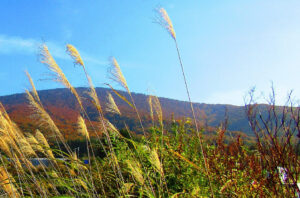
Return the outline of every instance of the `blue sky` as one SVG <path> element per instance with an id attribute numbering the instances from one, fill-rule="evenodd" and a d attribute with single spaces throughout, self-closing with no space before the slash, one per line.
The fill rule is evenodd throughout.
<path id="1" fill-rule="evenodd" d="M 134 92 L 147 93 L 148 89 L 155 90 L 156 95 L 182 100 L 187 100 L 182 77 L 173 40 L 161 27 L 153 22 L 155 15 L 154 9 L 159 6 L 165 7 L 173 22 L 182 56 L 193 101 L 208 103 L 221 103 L 242 105 L 244 96 L 251 87 L 256 86 L 259 96 L 262 91 L 267 98 L 272 81 L 277 93 L 278 104 L 283 104 L 289 90 L 294 90 L 294 98 L 300 98 L 299 84 L 300 62 L 300 0 L 263 0 L 228 1 L 218 0 L 207 1 L 191 0 L 186 1 L 178 0 L 161 1 L 155 0 L 109 0 L 90 1 L 76 0 L 34 0 L 28 1 L 0 0 L 0 68 L 0 95 L 4 95 L 23 92 L 29 85 L 23 71 L 28 70 L 35 81 L 37 89 L 48 89 L 62 86 L 54 82 L 46 80 L 48 72 L 45 66 L 38 62 L 38 48 L 40 43 L 45 42 L 58 63 L 70 81 L 75 86 L 87 86 L 86 80 L 80 67 L 74 66 L 71 60 L 65 52 L 65 45 L 71 43 L 78 49 L 96 86 L 104 86 L 104 82 L 110 82 L 107 76 L 107 69 L 109 65 L 109 57 L 115 56 L 119 63 L 127 80 L 130 89 Z"/>

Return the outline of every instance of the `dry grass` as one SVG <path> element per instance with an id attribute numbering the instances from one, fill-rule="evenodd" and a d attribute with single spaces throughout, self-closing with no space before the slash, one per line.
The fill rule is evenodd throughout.
<path id="1" fill-rule="evenodd" d="M 74 64 L 78 64 L 85 68 L 83 61 L 78 51 L 73 45 L 69 44 L 67 44 L 67 51 L 72 58 L 73 58 L 74 62 Z"/>
<path id="2" fill-rule="evenodd" d="M 90 138 L 89 133 L 86 126 L 84 119 L 80 116 L 78 118 L 78 123 L 77 121 L 78 127 L 78 133 L 83 136 L 90 141 Z"/>
<path id="3" fill-rule="evenodd" d="M 45 110 L 34 98 L 30 93 L 30 92 L 26 90 L 27 96 L 27 98 L 29 102 L 30 107 L 32 108 L 34 113 L 34 117 L 37 121 L 37 122 L 40 126 L 44 126 L 48 128 L 50 130 L 58 137 L 62 140 L 64 141 L 64 139 L 60 131 L 50 116 Z"/>
<path id="4" fill-rule="evenodd" d="M 150 95 L 149 98 L 148 102 L 150 106 L 150 114 L 152 118 L 153 116 L 153 109 L 156 114 L 159 122 L 162 128 L 163 126 L 163 114 L 160 102 L 158 98 L 158 97 Z"/>
<path id="5" fill-rule="evenodd" d="M 45 44 L 41 46 L 40 55 L 40 59 L 41 63 L 45 64 L 54 74 L 52 79 L 55 81 L 62 83 L 65 86 L 71 91 L 76 98 L 82 110 L 83 108 L 82 103 L 80 98 L 77 92 L 67 79 L 65 75 L 52 56 L 49 51 L 47 46 Z"/>
<path id="6" fill-rule="evenodd" d="M 0 185 L 5 192 L 6 192 L 9 197 L 20 197 L 20 195 L 17 190 L 14 184 L 15 182 L 14 178 L 8 173 L 6 169 L 2 166 L 1 168 L 0 166 Z"/>
<path id="7" fill-rule="evenodd" d="M 194 120 L 193 126 L 185 122 L 173 121 L 171 126 L 164 126 L 163 112 L 159 99 L 155 96 L 149 96 L 148 101 L 153 125 L 149 130 L 144 128 L 143 123 L 124 76 L 116 59 L 112 58 L 110 71 L 111 79 L 115 81 L 128 92 L 130 100 L 111 87 L 115 93 L 135 110 L 142 131 L 145 136 L 133 136 L 126 126 L 128 138 L 105 118 L 99 98 L 81 57 L 77 49 L 73 45 L 67 44 L 67 53 L 72 57 L 74 63 L 83 67 L 89 85 L 88 98 L 97 110 L 97 120 L 91 121 L 88 114 L 84 108 L 80 97 L 50 53 L 46 45 L 42 46 L 40 51 L 41 61 L 52 73 L 52 79 L 61 83 L 69 89 L 76 99 L 80 107 L 80 113 L 77 124 L 77 133 L 85 137 L 86 152 L 84 158 L 70 148 L 60 130 L 42 104 L 32 79 L 27 71 L 26 74 L 32 87 L 31 91 L 26 90 L 27 99 L 32 111 L 32 120 L 36 129 L 25 133 L 11 119 L 0 102 L 0 158 L 1 162 L 0 171 L 0 188 L 5 195 L 11 197 L 51 197 L 56 196 L 89 197 L 208 197 L 216 195 L 222 197 L 241 197 L 245 196 L 264 197 L 282 197 L 293 196 L 297 190 L 294 184 L 299 176 L 298 157 L 290 141 L 294 136 L 288 136 L 286 145 L 282 146 L 279 142 L 274 145 L 270 141 L 264 151 L 248 151 L 238 137 L 236 141 L 229 144 L 223 142 L 226 131 L 222 126 L 217 140 L 212 144 L 202 141 L 195 116 L 187 85 L 173 25 L 165 9 L 161 8 L 158 11 L 160 17 L 159 22 L 168 32 L 175 41 L 179 59 L 182 70 Z M 277 172 L 272 169 L 280 165 L 285 166 L 293 185 L 278 185 L 279 180 Z M 294 118 L 299 118 L 299 110 L 284 119 L 293 119 L 284 123 L 284 130 L 290 131 L 291 127 L 295 132 L 300 123 Z M 108 94 L 107 102 L 105 110 L 117 114 L 121 114 L 111 94 Z M 47 167 L 42 164 L 35 166 L 31 163 L 31 157 L 46 156 L 51 165 Z M 36 128 L 44 129 L 48 134 L 54 135 L 55 139 L 49 143 L 44 134 Z M 258 128 L 262 130 L 270 130 L 271 123 L 265 123 L 266 128 Z M 268 171 L 272 177 L 265 178 L 263 171 Z M 156 116 L 161 127 L 156 127 L 154 123 Z M 258 124 L 257 120 L 250 120 L 252 125 Z M 82 163 L 82 159 L 88 159 L 89 164 Z M 90 134 L 89 130 L 95 134 L 96 138 Z M 251 181 L 256 181 L 254 188 Z M 275 114 L 272 108 L 269 113 Z M 253 126 L 255 130 L 260 126 Z M 61 148 L 62 143 L 65 148 Z"/>
<path id="8" fill-rule="evenodd" d="M 108 112 L 109 112 L 121 115 L 121 113 L 119 109 L 114 100 L 113 96 L 109 93 L 108 92 L 107 98 L 106 109 L 104 109 Z"/>
<path id="9" fill-rule="evenodd" d="M 142 185 L 143 185 L 145 181 L 142 173 L 141 166 L 139 163 L 133 160 L 126 160 L 126 163 L 128 167 L 129 168 L 131 173 L 135 180 L 141 184 Z"/>
<path id="10" fill-rule="evenodd" d="M 126 80 L 116 59 L 113 56 L 111 59 L 111 66 L 109 72 L 111 74 L 110 78 L 114 81 L 116 82 L 121 86 L 129 93 L 130 93 Z"/>
<path id="11" fill-rule="evenodd" d="M 42 105 L 41 101 L 38 94 L 32 79 L 29 73 L 26 71 L 26 76 L 27 76 L 29 81 L 32 88 L 32 94 L 35 100 L 41 105 Z"/>
<path id="12" fill-rule="evenodd" d="M 158 20 L 157 22 L 164 27 L 175 41 L 176 39 L 176 34 L 171 20 L 169 16 L 168 15 L 167 11 L 163 8 L 159 8 L 157 11 L 160 16 L 159 18 L 158 16 Z"/>
<path id="13" fill-rule="evenodd" d="M 48 157 L 48 158 L 53 159 L 55 158 L 51 149 L 50 148 L 49 144 L 47 140 L 41 132 L 37 129 L 35 132 L 35 137 L 39 144 L 45 148 L 45 151 Z"/>

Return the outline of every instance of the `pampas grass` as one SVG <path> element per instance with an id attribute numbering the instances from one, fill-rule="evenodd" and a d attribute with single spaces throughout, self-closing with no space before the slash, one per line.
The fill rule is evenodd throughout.
<path id="1" fill-rule="evenodd" d="M 27 98 L 29 102 L 30 107 L 33 109 L 34 116 L 40 126 L 45 126 L 53 132 L 57 136 L 62 140 L 64 139 L 60 131 L 50 116 L 45 110 L 34 98 L 27 89 L 26 91 L 27 95 Z"/>
<path id="2" fill-rule="evenodd" d="M 35 133 L 35 137 L 39 144 L 43 146 L 45 149 L 46 155 L 47 153 L 48 158 L 53 159 L 55 158 L 51 149 L 47 140 L 43 134 L 37 129 L 36 129 Z"/>
<path id="3" fill-rule="evenodd" d="M 67 51 L 72 58 L 73 58 L 74 62 L 74 64 L 78 64 L 85 68 L 83 61 L 78 51 L 73 45 L 69 44 L 67 44 L 66 47 L 67 47 Z"/>
<path id="4" fill-rule="evenodd" d="M 86 126 L 84 119 L 80 116 L 79 115 L 77 123 L 78 125 L 78 130 L 77 130 L 79 134 L 83 136 L 90 141 L 90 138 L 89 133 Z"/>
<path id="5" fill-rule="evenodd" d="M 102 108 L 100 102 L 96 91 L 92 81 L 90 77 L 88 75 L 87 77 L 89 85 L 89 89 L 90 89 L 88 92 L 88 94 L 92 100 L 93 105 L 95 106 L 99 113 L 100 115 L 101 113 L 100 117 L 103 113 Z"/>
<path id="6" fill-rule="evenodd" d="M 152 149 L 150 152 L 150 154 L 149 159 L 151 163 L 155 168 L 163 177 L 164 173 L 163 175 L 163 169 L 162 164 L 159 158 L 159 156 L 156 149 Z"/>
<path id="7" fill-rule="evenodd" d="M 155 112 L 157 116 L 159 122 L 162 128 L 163 126 L 163 114 L 160 102 L 159 101 L 158 97 L 151 95 L 148 97 L 148 101 L 150 108 L 150 115 L 153 120 L 154 118 L 154 117 L 153 113 Z"/>
<path id="8" fill-rule="evenodd" d="M 154 118 L 153 109 L 152 98 L 150 95 L 147 100 L 148 101 L 149 109 L 150 116 L 153 124 L 154 126 Z"/>
<path id="9" fill-rule="evenodd" d="M 107 94 L 107 98 L 106 109 L 104 109 L 108 112 L 109 112 L 121 115 L 121 113 L 119 109 L 114 100 L 113 96 L 109 93 Z"/>
<path id="10" fill-rule="evenodd" d="M 17 190 L 14 184 L 15 182 L 15 180 L 13 178 L 7 171 L 4 167 L 0 167 L 0 185 L 2 189 L 6 192 L 9 197 L 16 197 L 16 198 L 20 197 L 20 195 Z"/>
<path id="11" fill-rule="evenodd" d="M 41 61 L 52 73 L 52 79 L 61 83 L 68 88 L 75 97 L 80 107 L 77 123 L 77 128 L 74 134 L 67 133 L 65 137 L 79 134 L 85 138 L 86 146 L 80 137 L 75 143 L 79 145 L 77 154 L 69 145 L 64 136 L 50 115 L 43 106 L 29 72 L 25 72 L 32 88 L 25 91 L 29 106 L 32 111 L 31 119 L 35 125 L 28 124 L 28 128 L 20 128 L 10 118 L 3 105 L 0 103 L 0 170 L 0 193 L 6 193 L 1 195 L 13 197 L 61 197 L 65 196 L 78 197 L 210 197 L 219 196 L 238 197 L 251 195 L 263 197 L 286 197 L 295 192 L 294 186 L 275 185 L 271 187 L 263 184 L 269 182 L 270 178 L 265 178 L 263 171 L 270 171 L 272 175 L 276 175 L 272 168 L 263 170 L 267 161 L 253 151 L 253 155 L 242 146 L 238 137 L 236 143 L 227 145 L 223 141 L 221 146 L 216 142 L 204 142 L 200 134 L 189 92 L 175 32 L 172 22 L 165 9 L 158 9 L 159 22 L 167 31 L 175 42 L 179 60 L 194 121 L 194 125 L 187 121 L 175 121 L 171 123 L 163 118 L 163 111 L 158 97 L 150 95 L 148 99 L 150 115 L 154 126 L 145 129 L 135 102 L 125 78 L 116 59 L 111 59 L 110 75 L 111 79 L 118 83 L 129 95 L 128 99 L 109 85 L 114 93 L 127 103 L 135 112 L 139 122 L 139 126 L 144 135 L 139 134 L 135 135 L 129 131 L 127 124 L 133 125 L 137 123 L 124 123 L 126 130 L 118 130 L 116 126 L 123 124 L 118 119 L 115 127 L 106 117 L 103 110 L 116 114 L 121 114 L 110 92 L 107 96 L 107 102 L 103 109 L 92 80 L 88 74 L 84 63 L 77 49 L 71 44 L 66 45 L 67 51 L 75 63 L 83 68 L 89 85 L 86 101 L 92 104 L 85 110 L 80 97 L 51 55 L 46 45 L 42 45 L 40 53 Z M 296 154 L 290 149 L 287 155 L 294 162 L 285 167 L 291 177 L 296 178 L 299 174 L 297 165 L 299 161 Z M 37 158 L 42 157 L 49 159 L 49 166 L 42 164 L 35 166 L 31 163 L 32 157 Z M 260 183 L 255 192 L 248 187 L 253 180 Z M 96 109 L 96 115 L 91 118 L 88 113 L 91 106 Z M 48 134 L 54 135 L 55 140 L 47 141 Z M 271 178 L 274 184 L 280 179 L 275 177 Z M 159 122 L 160 127 L 155 127 L 154 120 Z M 61 150 L 61 143 L 66 148 Z M 273 157 L 265 154 L 265 158 Z M 88 157 L 88 163 L 84 162 Z"/>
<path id="12" fill-rule="evenodd" d="M 27 157 L 34 157 L 38 156 L 36 154 L 29 143 L 27 142 L 26 138 L 21 138 L 18 140 L 18 144 L 22 153 Z"/>
<path id="13" fill-rule="evenodd" d="M 5 140 L 3 136 L 0 136 L 0 150 L 4 152 L 7 156 L 12 157 L 12 153 L 11 153 L 9 145 L 8 145 L 6 140 Z"/>
<path id="14" fill-rule="evenodd" d="M 108 121 L 110 120 L 105 119 L 102 121 L 103 120 L 99 120 L 99 126 L 98 126 L 101 132 L 102 131 L 107 131 L 108 134 L 110 131 L 110 134 L 118 136 L 120 136 L 120 133 L 119 132 L 113 124 Z"/>
<path id="15" fill-rule="evenodd" d="M 108 84 L 111 89 L 123 100 L 129 104 L 135 111 L 139 121 L 140 126 L 143 132 L 145 138 L 147 137 L 146 134 L 139 112 L 137 108 L 134 100 L 131 93 L 126 81 L 126 80 L 116 59 L 113 56 L 111 59 L 111 66 L 109 70 L 110 78 L 111 79 L 116 82 L 120 84 L 119 85 L 125 89 L 129 95 L 131 100 L 131 103 L 123 96 L 120 94 Z M 147 176 L 147 180 L 149 184 L 152 194 L 155 194 L 152 184 L 151 180 L 150 180 L 149 176 Z M 140 158 L 140 155 L 138 151 L 138 158 Z M 147 141 L 146 144 L 148 145 Z"/>
<path id="16" fill-rule="evenodd" d="M 110 79 L 116 82 L 121 86 L 129 93 L 130 93 L 130 90 L 129 89 L 125 78 L 117 61 L 114 56 L 113 58 L 112 56 L 111 61 L 111 66 L 109 72 L 111 75 L 110 74 Z"/>
<path id="17" fill-rule="evenodd" d="M 109 72 L 110 76 L 110 80 L 111 79 L 116 82 L 125 89 L 128 93 L 130 97 L 132 103 L 126 102 L 133 105 L 132 106 L 134 109 L 136 113 L 141 127 L 145 137 L 146 137 L 146 133 L 144 127 L 139 113 L 134 100 L 131 93 L 126 81 L 126 80 L 116 59 L 113 56 L 111 59 L 111 66 Z M 119 96 L 126 101 L 128 100 L 119 94 L 116 94 Z M 115 92 L 116 92 L 114 89 L 112 90 Z"/>
<path id="18" fill-rule="evenodd" d="M 45 44 L 41 46 L 40 53 L 40 59 L 41 63 L 45 64 L 54 74 L 53 76 L 53 80 L 61 83 L 69 89 L 70 89 L 71 93 L 76 97 L 77 101 L 82 109 L 83 109 L 82 103 L 80 98 L 77 92 L 67 79 L 65 75 L 52 56 L 49 51 L 47 46 Z"/>
<path id="19" fill-rule="evenodd" d="M 27 77 L 29 81 L 32 88 L 32 95 L 37 102 L 41 105 L 42 105 L 41 101 L 38 94 L 32 79 L 30 75 L 26 70 L 25 72 Z"/>
<path id="20" fill-rule="evenodd" d="M 132 175 L 136 181 L 142 185 L 144 184 L 144 177 L 143 177 L 141 168 L 139 163 L 135 161 L 131 160 L 126 160 L 126 163 L 128 167 L 129 168 Z"/>
<path id="21" fill-rule="evenodd" d="M 100 129 L 100 132 L 105 134 L 107 140 L 109 145 L 109 152 L 114 153 L 112 144 L 108 132 L 108 128 L 112 132 L 118 135 L 119 135 L 118 131 L 115 128 L 111 123 L 105 120 L 102 108 L 100 101 L 98 97 L 92 81 L 86 70 L 82 60 L 79 53 L 74 46 L 68 45 L 67 46 L 67 51 L 75 61 L 75 64 L 79 64 L 82 66 L 89 84 L 89 90 L 87 93 L 90 98 L 90 102 L 95 106 L 98 112 L 99 118 L 99 123 L 98 129 Z M 90 120 L 88 115 L 84 108 L 81 106 L 82 111 L 84 115 L 88 118 L 88 120 L 92 127 L 96 132 L 97 133 L 95 133 L 97 137 L 99 142 L 105 153 L 107 156 L 107 152 L 98 133 L 98 131 L 94 126 Z M 113 167 L 116 176 L 117 178 L 117 173 L 122 183 L 123 181 L 123 177 L 120 168 L 117 163 L 117 165 Z M 96 160 L 96 165 L 98 173 L 98 177 L 101 178 L 100 171 L 98 168 L 98 163 Z M 93 153 L 95 159 L 95 157 L 93 149 L 92 144 L 90 144 L 92 153 Z M 103 187 L 102 181 L 101 180 L 101 185 L 103 193 L 105 194 Z M 87 145 L 90 140 L 87 139 Z M 88 152 L 89 154 L 89 148 L 87 148 Z M 89 158 L 90 160 L 90 155 Z"/>
<path id="22" fill-rule="evenodd" d="M 32 149 L 36 152 L 39 152 L 45 154 L 45 152 L 41 145 L 39 143 L 36 139 L 32 134 L 29 133 L 25 136 L 27 136 L 26 138 L 27 142 L 31 145 Z"/>
<path id="23" fill-rule="evenodd" d="M 167 31 L 175 41 L 176 39 L 176 34 L 171 20 L 169 16 L 168 15 L 167 11 L 163 8 L 159 8 L 158 10 L 157 8 L 158 15 L 159 13 L 159 17 L 158 17 L 156 22 L 158 22 L 161 26 L 167 30 Z"/>
<path id="24" fill-rule="evenodd" d="M 190 105 L 193 117 L 195 128 L 196 126 L 196 131 L 198 138 L 204 163 L 205 165 L 206 174 L 207 174 L 209 180 L 210 188 L 212 195 L 214 198 L 214 194 L 212 184 L 210 177 L 208 163 L 207 165 L 207 160 L 204 154 L 204 152 L 203 145 L 198 126 L 196 119 L 195 112 L 193 106 L 192 99 L 191 101 L 190 93 L 188 87 L 185 73 L 179 48 L 178 45 L 174 28 L 171 20 L 167 13 L 167 12 L 164 8 L 160 8 L 158 12 L 160 16 L 158 17 L 159 19 L 159 24 L 162 25 L 163 28 L 167 30 L 173 39 L 175 43 L 176 48 L 179 61 L 183 77 L 186 90 Z"/>

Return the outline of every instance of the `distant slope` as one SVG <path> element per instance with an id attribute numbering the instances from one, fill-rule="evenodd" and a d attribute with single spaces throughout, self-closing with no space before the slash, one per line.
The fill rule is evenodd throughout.
<path id="1" fill-rule="evenodd" d="M 38 92 L 44 106 L 58 125 L 65 133 L 69 134 L 74 130 L 76 121 L 79 114 L 79 109 L 74 97 L 68 89 L 62 88 L 61 89 L 43 90 Z M 229 125 L 228 129 L 234 131 L 242 131 L 250 135 L 250 130 L 245 115 L 244 107 L 230 105 L 195 103 L 194 106 L 197 118 L 203 125 L 216 126 L 224 120 L 225 110 L 227 107 L 229 120 Z M 15 95 L 1 96 L 0 100 L 14 121 L 18 123 L 24 130 L 29 130 L 35 127 L 30 116 L 31 114 L 25 94 L 13 94 Z M 114 124 L 118 127 L 124 127 L 124 122 L 133 129 L 138 125 L 134 111 L 123 101 L 116 96 L 110 89 L 102 88 L 95 88 L 100 99 L 101 105 L 105 106 L 107 92 L 111 92 L 115 99 L 115 100 L 121 111 L 122 116 L 114 115 L 107 112 L 105 116 Z M 181 101 L 165 98 L 159 98 L 163 109 L 164 119 L 170 120 L 173 114 L 175 119 L 192 116 L 189 104 L 188 102 Z M 132 93 L 133 97 L 140 112 L 145 125 L 149 125 L 151 122 L 149 114 L 149 107 L 147 101 L 147 95 L 142 94 Z M 85 93 L 88 89 L 86 88 L 77 88 L 78 93 L 84 99 L 84 105 L 92 121 L 97 119 L 97 113 L 94 107 L 89 102 Z M 128 97 L 127 92 L 119 91 L 124 95 Z"/>

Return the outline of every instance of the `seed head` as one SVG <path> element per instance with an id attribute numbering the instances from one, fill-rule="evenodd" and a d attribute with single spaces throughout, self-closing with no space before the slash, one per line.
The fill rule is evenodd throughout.
<path id="1" fill-rule="evenodd" d="M 126 160 L 126 163 L 131 173 L 135 180 L 141 184 L 144 184 L 144 180 L 141 168 L 140 169 L 140 164 L 134 160 Z"/>
<path id="2" fill-rule="evenodd" d="M 41 102 L 38 94 L 32 79 L 30 75 L 27 71 L 25 71 L 26 75 L 27 76 L 30 83 L 32 87 L 32 93 L 36 101 L 40 103 L 41 105 Z"/>
<path id="3" fill-rule="evenodd" d="M 163 170 L 162 165 L 160 161 L 159 156 L 156 149 L 152 149 L 150 153 L 150 161 L 151 163 L 162 176 L 163 174 Z"/>
<path id="4" fill-rule="evenodd" d="M 150 108 L 150 114 L 153 120 L 153 109 L 156 114 L 161 125 L 162 127 L 163 125 L 163 114 L 160 102 L 159 101 L 158 97 L 150 95 L 148 101 L 149 105 L 151 105 Z"/>
<path id="5" fill-rule="evenodd" d="M 40 53 L 40 62 L 44 64 L 54 73 L 53 76 L 54 76 L 53 80 L 61 83 L 71 91 L 71 92 L 76 98 L 82 110 L 83 108 L 82 103 L 80 98 L 76 90 L 75 89 L 68 80 L 63 72 L 54 59 L 50 53 L 47 46 L 45 44 L 41 46 Z"/>
<path id="6" fill-rule="evenodd" d="M 35 137 L 36 139 L 39 143 L 41 145 L 45 148 L 46 152 L 46 154 L 47 154 L 49 158 L 54 159 L 54 156 L 51 150 L 47 140 L 42 133 L 38 130 L 36 130 L 35 133 Z"/>
<path id="7" fill-rule="evenodd" d="M 34 151 L 42 153 L 45 153 L 43 148 L 42 147 L 33 135 L 29 133 L 26 138 L 27 141 L 31 146 Z"/>
<path id="8" fill-rule="evenodd" d="M 149 95 L 148 100 L 150 115 L 153 122 L 154 119 L 153 110 L 152 101 L 152 97 L 150 96 Z"/>
<path id="9" fill-rule="evenodd" d="M 8 197 L 20 197 L 19 193 L 18 193 L 16 188 L 14 184 L 12 184 L 16 182 L 15 181 L 11 175 L 7 171 L 2 165 L 0 168 L 0 185 L 5 192 L 10 196 Z"/>
<path id="10" fill-rule="evenodd" d="M 114 57 L 112 57 L 111 62 L 111 66 L 109 72 L 111 74 L 110 78 L 114 81 L 118 83 L 125 89 L 129 92 L 129 89 L 125 78 L 117 61 Z"/>
<path id="11" fill-rule="evenodd" d="M 174 28 L 171 20 L 169 16 L 168 15 L 167 11 L 163 8 L 159 8 L 157 11 L 159 15 L 157 22 L 164 28 L 165 28 L 174 40 L 176 40 L 176 36 Z"/>
<path id="12" fill-rule="evenodd" d="M 85 67 L 82 59 L 78 51 L 73 45 L 69 44 L 67 44 L 67 50 L 66 50 L 71 57 L 73 58 L 74 62 L 74 64 L 78 64 L 82 66 L 83 67 Z"/>
<path id="13" fill-rule="evenodd" d="M 81 117 L 83 116 L 79 116 L 78 119 L 78 123 L 77 121 L 78 126 L 78 130 L 79 134 L 83 135 L 85 137 L 89 140 L 90 140 L 89 131 L 88 133 L 87 127 L 83 118 Z"/>
<path id="14" fill-rule="evenodd" d="M 121 115 L 120 111 L 114 100 L 113 96 L 109 93 L 108 92 L 107 98 L 106 111 L 117 114 Z"/>

